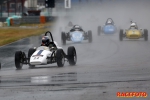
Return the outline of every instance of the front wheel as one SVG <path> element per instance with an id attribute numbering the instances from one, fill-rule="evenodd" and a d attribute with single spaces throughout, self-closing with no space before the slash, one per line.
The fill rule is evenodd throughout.
<path id="1" fill-rule="evenodd" d="M 35 51 L 35 49 L 31 48 L 30 48 L 28 52 L 29 64 L 28 63 L 29 67 L 30 68 L 34 68 L 35 66 L 36 65 L 31 65 L 30 62 L 30 58 Z"/>
<path id="2" fill-rule="evenodd" d="M 72 47 L 68 47 L 68 52 L 67 50 L 69 64 L 71 65 L 75 65 L 77 61 L 77 57 L 75 48 L 73 47 L 75 46 L 70 46 Z"/>
<path id="3" fill-rule="evenodd" d="M 92 31 L 90 31 L 92 30 L 88 31 L 88 38 L 90 44 L 92 41 Z"/>
<path id="4" fill-rule="evenodd" d="M 101 31 L 101 26 L 98 26 L 98 30 L 96 31 L 98 31 L 98 35 L 100 35 Z"/>
<path id="5" fill-rule="evenodd" d="M 22 69 L 23 63 L 23 57 L 21 56 L 23 56 L 21 51 L 16 51 L 15 56 L 15 65 L 17 69 Z"/>
<path id="6" fill-rule="evenodd" d="M 62 44 L 65 45 L 66 45 L 66 36 L 65 32 L 62 32 L 61 35 Z"/>
<path id="7" fill-rule="evenodd" d="M 146 29 L 144 29 L 144 40 L 147 41 L 148 41 L 148 30 Z"/>
<path id="8" fill-rule="evenodd" d="M 123 30 L 121 29 L 119 34 L 119 38 L 121 42 L 123 39 Z"/>
<path id="9" fill-rule="evenodd" d="M 62 49 L 58 49 L 56 52 L 56 60 L 58 67 L 63 67 L 65 62 L 65 60 L 64 53 Z"/>

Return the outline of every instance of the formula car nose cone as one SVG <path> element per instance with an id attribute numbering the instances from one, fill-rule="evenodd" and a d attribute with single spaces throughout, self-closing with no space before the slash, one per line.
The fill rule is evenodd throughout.
<path id="1" fill-rule="evenodd" d="M 112 25 L 106 25 L 104 28 L 104 33 L 108 34 L 112 34 L 115 33 L 115 27 Z"/>
<path id="2" fill-rule="evenodd" d="M 134 39 L 142 37 L 141 33 L 139 32 L 141 31 L 135 30 L 129 30 L 127 33 L 127 37 L 132 39 L 136 38 Z"/>
<path id="3" fill-rule="evenodd" d="M 49 54 L 50 56 L 51 52 L 50 51 L 44 50 L 37 50 L 37 52 L 36 50 L 32 56 L 31 55 L 30 62 L 31 65 L 36 65 L 47 64 L 47 59 L 46 59 Z"/>
<path id="4" fill-rule="evenodd" d="M 83 38 L 82 32 L 76 31 L 77 32 L 72 32 L 72 35 L 71 40 L 74 42 L 80 42 L 84 39 Z"/>

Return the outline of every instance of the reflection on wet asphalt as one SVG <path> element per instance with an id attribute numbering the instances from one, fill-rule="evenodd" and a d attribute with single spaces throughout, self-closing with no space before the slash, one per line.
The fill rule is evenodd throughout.
<path id="1" fill-rule="evenodd" d="M 51 77 L 51 81 L 54 82 L 66 82 L 73 81 L 77 81 L 77 73 L 73 73 L 69 72 L 71 73 L 60 73 Z"/>
<path id="2" fill-rule="evenodd" d="M 75 81 L 77 81 L 77 73 L 59 73 L 59 74 L 51 76 L 39 76 L 31 77 L 31 83 L 43 84 L 47 84 L 55 82 L 55 83 L 58 82 L 62 82 L 60 83 L 64 82 Z"/>

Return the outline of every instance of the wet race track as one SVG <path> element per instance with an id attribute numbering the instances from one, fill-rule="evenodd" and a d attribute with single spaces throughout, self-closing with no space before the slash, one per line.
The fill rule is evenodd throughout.
<path id="1" fill-rule="evenodd" d="M 149 100 L 150 88 L 150 54 L 149 56 L 150 48 L 150 41 L 144 41 L 144 39 L 134 40 L 125 39 L 124 41 L 119 41 L 119 33 L 110 36 L 104 35 L 97 36 L 96 28 L 92 28 L 93 38 L 93 42 L 89 43 L 86 41 L 76 44 L 71 43 L 73 42 L 67 42 L 67 45 L 63 46 L 61 44 L 59 32 L 55 31 L 53 32 L 54 40 L 57 41 L 60 46 L 62 46 L 66 53 L 68 46 L 75 46 L 77 53 L 77 62 L 76 66 L 70 66 L 66 61 L 64 67 L 57 67 L 57 64 L 53 64 L 44 66 L 37 66 L 33 69 L 29 69 L 28 65 L 23 66 L 22 70 L 16 70 L 14 60 L 15 51 L 19 50 L 23 51 L 27 54 L 29 48 L 39 46 L 41 43 L 41 36 L 37 36 L 23 39 L 8 45 L 4 46 L 0 48 L 0 58 L 2 66 L 0 73 L 0 100 L 53 100 L 113 100 L 117 100 L 124 99 L 116 96 L 117 92 L 146 92 L 149 96 L 146 98 L 140 97 L 138 98 L 134 97 L 129 100 Z M 144 27 L 148 28 L 150 27 L 145 25 Z M 128 100 L 130 98 L 123 98 Z M 59 24 L 57 22 L 56 26 Z"/>

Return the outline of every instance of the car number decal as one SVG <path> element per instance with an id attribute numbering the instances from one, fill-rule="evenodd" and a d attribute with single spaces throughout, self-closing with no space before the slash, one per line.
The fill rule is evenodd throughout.
<path id="1" fill-rule="evenodd" d="M 39 57 L 34 57 L 34 59 L 39 59 Z"/>
<path id="2" fill-rule="evenodd" d="M 37 54 L 37 55 L 41 55 L 41 54 L 43 51 L 44 50 L 40 50 Z"/>

